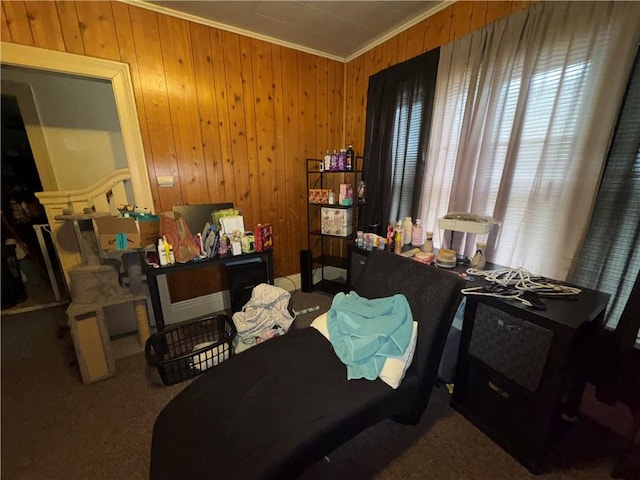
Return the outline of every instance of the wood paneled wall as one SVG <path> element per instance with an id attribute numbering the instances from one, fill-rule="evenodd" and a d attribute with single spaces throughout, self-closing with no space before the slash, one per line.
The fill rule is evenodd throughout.
<path id="1" fill-rule="evenodd" d="M 320 157 L 324 151 L 352 142 L 357 153 L 363 150 L 368 78 L 374 73 L 443 44 L 527 6 L 529 1 L 460 1 L 346 64 L 142 9 L 119 2 L 99 1 L 2 1 L 1 39 L 5 41 L 129 63 L 154 202 L 157 211 L 169 211 L 173 205 L 231 201 L 241 208 L 248 228 L 260 222 L 274 225 L 275 265 L 276 277 L 299 272 L 299 250 L 307 247 L 306 222 L 306 157 Z M 216 288 L 220 281 L 210 274 L 209 283 L 186 276 L 174 283 L 173 300 Z M 174 187 L 158 187 L 157 176 L 174 176 Z"/>
<path id="2" fill-rule="evenodd" d="M 368 77 L 391 66 L 448 43 L 492 22 L 521 10 L 529 5 L 530 1 L 479 1 L 459 1 L 388 40 L 348 63 L 346 70 L 346 122 L 345 129 L 347 142 L 353 142 L 356 150 L 363 152 L 364 146 Z"/>
<path id="3" fill-rule="evenodd" d="M 257 223 L 270 223 L 274 226 L 275 272 L 277 276 L 299 272 L 299 250 L 306 247 L 306 157 L 318 157 L 328 148 L 340 148 L 344 143 L 343 114 L 344 63 L 339 62 L 182 20 L 118 2 L 99 1 L 87 2 L 12 1 L 2 3 L 1 35 L 4 41 L 125 62 L 130 66 L 149 175 L 156 211 L 169 211 L 174 204 L 233 202 L 243 211 L 246 226 L 250 228 Z M 157 176 L 174 176 L 174 187 L 158 187 Z"/>

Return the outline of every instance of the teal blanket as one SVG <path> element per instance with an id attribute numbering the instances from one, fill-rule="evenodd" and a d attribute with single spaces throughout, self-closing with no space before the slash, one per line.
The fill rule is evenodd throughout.
<path id="1" fill-rule="evenodd" d="M 387 358 L 402 356 L 408 346 L 412 331 L 412 314 L 406 297 L 400 293 L 390 297 L 369 300 L 352 291 L 348 296 L 341 292 L 334 297 L 327 319 L 330 340 L 338 357 L 347 367 L 347 379 L 365 378 L 371 380 L 378 377 Z"/>

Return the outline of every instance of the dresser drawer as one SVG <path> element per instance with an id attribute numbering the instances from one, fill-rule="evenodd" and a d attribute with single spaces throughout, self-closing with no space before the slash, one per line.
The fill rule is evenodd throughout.
<path id="1" fill-rule="evenodd" d="M 452 405 L 491 438 L 502 446 L 506 450 L 525 464 L 531 459 L 543 458 L 546 453 L 545 442 L 548 432 L 548 423 L 543 420 L 539 403 L 502 382 L 493 375 L 488 375 L 470 362 L 464 397 Z M 534 464 L 527 464 L 528 468 L 535 470 Z"/>

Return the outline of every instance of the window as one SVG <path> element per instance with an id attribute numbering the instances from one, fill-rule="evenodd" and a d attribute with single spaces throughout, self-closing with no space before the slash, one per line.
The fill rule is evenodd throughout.
<path id="1" fill-rule="evenodd" d="M 395 115 L 392 147 L 391 214 L 397 216 L 396 221 L 401 220 L 408 216 L 412 216 L 412 205 L 418 160 L 421 121 L 423 114 L 422 99 L 424 95 L 421 88 L 416 95 L 409 96 L 404 90 L 400 94 L 399 104 Z"/>
<path id="2" fill-rule="evenodd" d="M 624 84 L 619 72 L 629 67 L 633 58 L 635 35 L 622 33 L 638 15 L 629 5 L 603 4 L 576 5 L 571 2 L 541 2 L 523 11 L 442 47 L 435 96 L 432 130 L 422 191 L 420 219 L 435 230 L 435 239 L 441 247 L 444 236 L 437 228 L 437 219 L 454 210 L 491 216 L 501 222 L 497 243 L 490 237 L 487 259 L 499 264 L 526 268 L 535 273 L 562 280 L 566 278 L 588 224 Z M 458 252 L 471 256 L 476 239 L 470 235 L 453 245 Z"/>

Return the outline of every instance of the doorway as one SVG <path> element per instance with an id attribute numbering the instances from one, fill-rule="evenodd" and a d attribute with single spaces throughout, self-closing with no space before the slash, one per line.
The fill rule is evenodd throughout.
<path id="1" fill-rule="evenodd" d="M 53 72 L 106 82 L 112 92 L 122 137 L 122 142 L 127 168 L 122 170 L 126 171 L 130 181 L 133 198 L 136 204 L 147 206 L 153 213 L 154 209 L 153 203 L 133 92 L 133 88 L 128 65 L 123 63 L 2 42 L 2 66 L 35 69 L 40 71 Z M 60 215 L 69 202 L 71 197 L 75 200 L 79 191 L 60 190 L 61 184 L 48 188 L 40 170 L 40 163 L 36 154 L 36 162 L 41 175 L 44 192 L 38 195 L 39 200 L 44 204 L 62 269 L 68 282 L 68 270 L 79 263 L 80 257 L 75 239 L 68 243 L 62 243 L 59 237 L 60 223 L 54 220 L 55 216 Z M 53 165 L 51 174 L 45 177 L 56 179 Z"/>
<path id="2" fill-rule="evenodd" d="M 39 309 L 60 304 L 61 274 L 56 275 L 57 261 L 48 269 L 45 259 L 56 258 L 50 235 L 42 235 L 41 225 L 46 225 L 47 221 L 43 207 L 35 196 L 35 192 L 42 191 L 42 186 L 16 96 L 3 92 L 1 96 L 1 155 L 2 169 L 1 181 L 2 203 L 2 306 L 3 314 L 19 313 L 25 311 Z M 53 275 L 49 279 L 49 271 Z"/>

